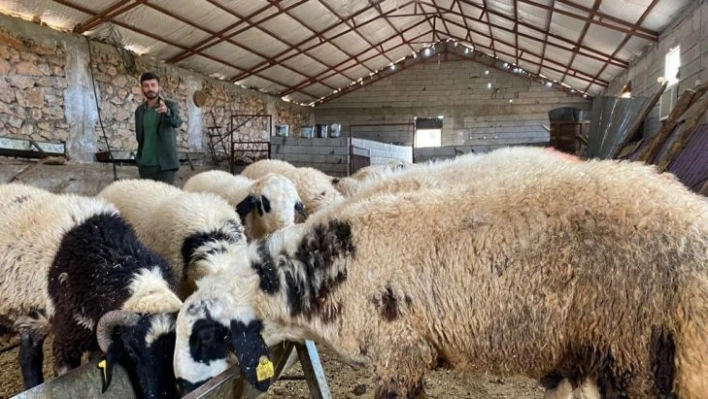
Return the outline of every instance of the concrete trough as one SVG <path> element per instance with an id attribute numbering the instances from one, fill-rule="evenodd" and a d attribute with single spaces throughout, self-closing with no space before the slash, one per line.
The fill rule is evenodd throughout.
<path id="1" fill-rule="evenodd" d="M 0 155 L 9 156 L 14 156 L 30 158 L 39 158 L 43 157 L 43 153 L 47 155 L 64 156 L 66 152 L 66 148 L 65 143 L 34 142 L 34 144 L 29 140 L 0 137 Z"/>
<path id="2" fill-rule="evenodd" d="M 83 365 L 68 373 L 58 377 L 50 379 L 40 385 L 16 395 L 12 399 L 74 399 L 78 397 L 89 398 L 114 399 L 132 399 L 136 398 L 127 373 L 119 364 L 114 367 L 111 386 L 103 395 L 101 391 L 102 383 L 101 370 L 97 367 L 98 361 L 94 361 Z"/>

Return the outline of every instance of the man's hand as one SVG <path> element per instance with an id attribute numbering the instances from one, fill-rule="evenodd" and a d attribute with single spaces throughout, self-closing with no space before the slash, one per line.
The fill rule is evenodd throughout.
<path id="1" fill-rule="evenodd" d="M 167 107 L 165 102 L 160 99 L 158 105 L 156 109 L 156 112 L 159 114 L 166 114 L 168 110 L 168 107 Z"/>

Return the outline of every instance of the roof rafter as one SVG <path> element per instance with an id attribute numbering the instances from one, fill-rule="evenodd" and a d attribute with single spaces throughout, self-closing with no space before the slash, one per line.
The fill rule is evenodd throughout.
<path id="1" fill-rule="evenodd" d="M 380 5 L 380 3 L 376 3 L 375 0 L 368 0 L 369 4 L 373 6 L 376 11 L 378 12 L 380 17 L 384 19 L 391 28 L 400 35 L 402 42 L 406 42 L 406 40 L 402 33 L 399 30 L 390 20 L 388 16 L 384 15 L 383 11 Z M 410 47 L 411 51 L 415 51 L 415 50 L 409 43 L 409 49 Z M 381 46 L 383 43 L 382 41 Z"/>
<path id="2" fill-rule="evenodd" d="M 280 96 L 289 95 L 297 89 L 305 86 L 314 82 L 319 82 L 323 80 L 328 79 L 336 75 L 336 72 L 326 71 L 310 80 L 301 82 L 293 87 L 293 89 L 280 93 Z M 339 63 L 338 66 L 341 66 L 357 59 L 357 58 L 370 51 L 370 49 L 366 49 Z M 412 42 L 431 33 L 433 31 L 427 31 L 408 40 L 408 42 Z M 406 33 L 408 31 L 418 27 L 427 21 L 424 20 L 402 31 L 402 33 Z M 378 53 L 361 61 L 365 62 L 378 56 Z M 385 42 L 399 35 L 397 33 L 382 41 Z M 401 43 L 391 48 L 391 49 L 395 49 L 407 44 L 405 43 Z M 357 65 L 355 64 L 347 68 L 348 69 Z"/>
<path id="3" fill-rule="evenodd" d="M 572 65 L 578 52 L 577 51 L 579 47 L 582 43 L 594 17 L 598 11 L 601 4 L 603 0 L 595 0 L 590 14 L 588 18 L 585 22 L 583 28 L 578 36 L 577 45 L 574 49 L 568 62 L 568 65 L 560 80 L 562 82 L 564 81 L 566 76 Z"/>
<path id="4" fill-rule="evenodd" d="M 544 67 L 550 70 L 560 73 L 564 72 L 563 68 L 565 68 L 565 63 L 546 58 L 546 61 L 558 65 L 558 67 L 553 67 L 549 65 L 545 65 Z M 593 79 L 593 76 L 587 73 L 577 70 L 571 69 L 573 77 L 589 82 Z M 538 62 L 531 60 L 520 55 L 520 59 L 528 63 L 538 66 Z M 538 58 L 542 58 L 538 54 L 525 48 L 523 52 Z M 508 53 L 497 49 L 496 53 L 505 55 L 514 58 L 515 54 Z M 513 44 L 497 39 L 499 43 L 513 48 Z M 481 36 L 485 36 L 484 33 L 473 28 L 471 31 Z M 605 86 L 609 85 L 609 82 L 597 79 L 598 83 Z M 453 35 L 449 35 L 453 38 L 459 41 L 463 41 L 466 39 Z M 461 27 L 463 26 L 454 21 L 447 21 L 450 23 Z M 491 48 L 477 44 L 475 48 L 479 46 L 485 48 L 492 50 Z M 494 57 L 498 57 L 496 54 Z"/>
<path id="5" fill-rule="evenodd" d="M 320 34 L 315 30 L 311 28 L 303 21 L 298 17 L 294 15 L 287 11 L 285 11 L 285 15 L 293 19 L 305 28 L 311 32 L 321 40 L 324 40 Z M 320 61 L 305 52 L 304 55 L 324 65 L 330 69 L 334 69 L 333 67 Z M 329 44 L 331 45 L 343 53 L 348 55 L 348 53 L 338 45 L 330 41 Z M 282 6 L 275 0 L 266 0 L 280 10 L 282 10 Z M 342 72 L 337 71 L 347 78 L 351 79 L 351 77 L 347 76 Z M 285 43 L 291 49 L 295 49 L 291 44 Z M 373 71 L 371 69 L 364 65 L 369 71 Z M 259 28 L 262 30 L 268 32 L 262 27 Z"/>
<path id="6" fill-rule="evenodd" d="M 598 20 L 593 20 L 592 22 L 599 25 L 614 29 L 619 30 L 617 27 L 610 24 L 606 24 L 601 20 L 607 20 L 624 26 L 635 35 L 651 41 L 658 41 L 659 33 L 637 25 L 621 19 L 598 11 L 596 14 L 602 19 Z M 569 0 L 554 0 L 555 2 L 569 6 L 588 13 L 592 10 L 587 7 Z M 563 13 L 569 16 L 574 16 L 571 13 L 554 8 L 556 12 Z M 522 1 L 529 1 L 527 0 L 519 0 Z M 625 31 L 624 33 L 630 33 Z"/>
<path id="7" fill-rule="evenodd" d="M 341 25 L 341 23 L 337 22 L 324 29 L 316 34 L 305 39 L 294 45 L 293 47 L 297 52 L 290 55 L 286 55 L 293 50 L 291 49 L 287 50 L 273 56 L 274 60 L 284 56 L 286 56 L 277 62 L 284 62 L 295 57 L 299 54 L 315 49 L 325 43 L 330 42 L 337 38 L 341 37 L 353 31 L 353 29 L 349 27 L 345 30 L 326 39 L 312 45 L 303 50 L 299 48 L 309 42 L 320 37 Z M 235 81 L 241 80 L 270 67 L 268 63 L 264 62 L 256 65 L 248 71 L 234 77 L 230 78 L 230 80 Z M 373 6 L 368 6 L 354 13 L 344 20 L 348 21 L 352 20 L 356 17 L 371 9 Z M 377 16 L 357 25 L 360 27 L 368 24 L 378 19 Z M 404 7 L 413 3 L 413 0 L 411 0 L 401 7 Z"/>
<path id="8" fill-rule="evenodd" d="M 185 50 L 189 48 L 182 44 L 173 41 L 129 24 L 114 20 L 109 20 L 114 24 L 128 30 L 141 34 L 154 40 L 159 41 L 180 49 Z M 52 0 L 58 3 L 90 15 L 97 15 L 97 13 L 82 6 L 77 5 L 67 0 Z M 242 70 L 241 68 L 228 61 L 207 54 L 199 53 L 198 54 L 215 62 L 225 65 L 237 70 Z M 264 77 L 263 78 L 276 84 L 287 88 L 290 85 Z"/>
<path id="9" fill-rule="evenodd" d="M 271 8 L 271 6 L 267 5 L 255 11 L 236 22 L 218 32 L 224 36 L 218 38 L 213 42 L 211 42 L 214 37 L 208 38 L 196 44 L 187 51 L 178 54 L 167 60 L 167 62 L 174 63 L 178 62 L 198 52 L 203 52 L 203 51 L 237 35 L 246 31 L 255 25 L 254 24 L 253 19 Z M 256 22 L 254 23 L 262 23 L 274 18 L 283 13 L 281 12 L 278 12 L 264 17 Z M 248 25 L 240 29 L 227 35 L 224 34 L 244 24 Z M 299 2 L 288 7 L 288 8 L 293 8 L 302 4 Z"/>
<path id="10" fill-rule="evenodd" d="M 579 48 L 587 53 L 580 53 L 586 56 L 592 58 L 605 62 L 609 59 L 614 64 L 620 67 L 626 68 L 628 66 L 628 62 L 612 56 L 596 49 L 591 48 L 582 44 Z M 459 0 L 464 3 L 475 8 L 486 10 L 486 12 L 514 23 L 518 23 L 519 25 L 538 33 L 545 34 L 542 30 L 528 23 L 521 21 L 517 21 L 503 13 L 492 10 L 487 7 L 483 7 L 469 0 Z M 574 42 L 560 35 L 555 34 L 549 31 L 546 35 L 571 46 L 577 45 Z M 513 33 L 513 30 L 497 24 L 490 23 L 489 26 L 511 33 Z M 519 34 L 523 37 L 538 41 L 541 40 L 531 35 Z M 570 51 L 567 47 L 563 47 L 555 43 L 548 43 L 550 45 Z M 432 7 L 437 7 L 433 3 Z M 593 53 L 588 55 L 587 52 Z"/>
<path id="11" fill-rule="evenodd" d="M 146 2 L 144 5 L 190 26 L 208 33 L 213 36 L 219 37 L 223 37 L 217 33 L 200 26 L 161 7 L 151 3 Z M 273 61 L 270 58 L 263 54 L 231 39 L 225 39 L 225 41 L 241 49 L 245 50 L 265 59 Z M 286 65 L 282 65 L 283 68 L 301 75 L 308 76 L 303 73 L 298 71 L 297 70 Z M 261 75 L 257 75 L 258 77 L 272 82 L 286 87 L 290 86 L 277 82 L 272 79 Z M 334 87 L 328 86 L 329 88 L 334 89 Z M 201 52 L 198 53 L 202 56 Z"/>
<path id="12" fill-rule="evenodd" d="M 374 49 L 384 58 L 389 62 L 393 63 L 393 60 L 386 55 L 386 52 L 379 48 L 373 43 L 364 35 L 360 32 L 358 30 L 354 20 L 351 22 L 347 21 L 338 13 L 328 4 L 324 1 L 320 0 L 316 0 L 320 4 L 325 7 L 328 11 L 337 17 L 342 23 L 351 28 L 353 28 L 353 32 L 357 34 L 363 40 L 373 49 Z M 349 24 L 352 23 L 352 25 Z"/>
<path id="13" fill-rule="evenodd" d="M 144 1 L 131 2 L 134 0 L 120 0 L 98 13 L 93 15 L 83 22 L 74 27 L 74 32 L 81 33 L 88 31 L 101 24 L 102 23 L 128 11 L 144 2 Z"/>
<path id="14" fill-rule="evenodd" d="M 528 49 L 523 49 L 523 52 L 543 60 L 559 65 L 561 69 L 547 67 L 551 70 L 557 71 L 562 74 L 564 73 L 563 68 L 567 65 L 563 62 L 555 61 L 547 57 L 543 56 Z M 487 34 L 474 28 L 464 26 L 455 21 L 450 20 L 446 21 L 461 28 L 465 28 L 469 31 L 486 38 L 493 40 Z M 583 72 L 569 67 L 569 71 L 573 71 L 572 76 L 577 77 L 584 76 L 591 80 L 593 76 L 587 72 Z M 513 43 L 509 43 L 498 38 L 495 39 L 499 43 L 512 48 L 516 48 Z M 530 62 L 539 67 L 539 63 L 528 59 L 519 54 L 519 58 L 527 62 Z M 509 54 L 493 48 L 491 48 L 494 57 L 498 57 L 498 52 L 507 55 Z M 464 38 L 454 37 L 458 40 L 465 40 Z M 517 57 L 512 53 L 511 58 Z M 607 84 L 608 83 L 602 80 L 603 84 Z M 479 44 L 475 45 L 479 47 Z M 463 19 L 464 15 L 462 15 Z"/>
<path id="15" fill-rule="evenodd" d="M 653 0 L 650 4 L 645 10 L 634 25 L 634 27 L 638 29 L 651 11 L 655 7 L 659 0 Z M 608 65 L 606 64 L 601 67 L 601 68 L 590 83 L 586 88 L 585 91 L 589 90 L 594 82 L 597 81 Z M 617 48 L 612 54 L 617 54 L 626 44 L 631 36 L 630 34 L 626 34 L 624 39 L 619 44 Z"/>
<path id="16" fill-rule="evenodd" d="M 548 12 L 548 18 L 545 26 L 543 39 L 541 51 L 541 60 L 538 67 L 537 75 L 541 74 L 541 71 L 543 67 L 543 62 L 545 61 L 548 35 L 553 16 L 554 10 L 551 8 Z"/>

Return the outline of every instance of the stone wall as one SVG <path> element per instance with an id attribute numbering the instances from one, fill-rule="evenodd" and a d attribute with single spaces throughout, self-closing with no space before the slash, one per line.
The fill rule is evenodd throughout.
<path id="1" fill-rule="evenodd" d="M 83 36 L 64 33 L 11 17 L 0 15 L 0 137 L 27 138 L 44 141 L 66 141 L 69 158 L 74 161 L 94 162 L 96 152 L 106 150 L 104 131 L 112 151 L 134 151 L 137 147 L 134 130 L 134 110 L 144 100 L 139 85 L 139 75 L 146 70 L 155 71 L 160 76 L 163 97 L 177 102 L 183 123 L 179 129 L 178 146 L 181 151 L 204 152 L 209 157 L 207 126 L 223 125 L 222 133 L 227 131 L 230 113 L 253 114 L 271 114 L 273 123 L 284 123 L 294 127 L 313 123 L 312 109 L 283 101 L 274 97 L 166 64 L 148 57 L 142 57 L 103 43 L 87 41 Z M 253 121 L 244 127 L 237 140 L 267 140 L 267 125 Z M 193 93 L 200 89 L 206 93 L 206 103 L 200 108 L 193 103 Z M 98 107 L 93 93 L 98 93 Z"/>
<path id="2" fill-rule="evenodd" d="M 29 39 L 19 39 L 0 31 L 0 135 L 13 138 L 30 138 L 37 141 L 60 140 L 68 140 L 68 128 L 63 109 L 64 103 L 63 92 L 66 87 L 65 73 L 66 55 L 63 47 L 58 43 L 54 46 L 47 46 Z"/>

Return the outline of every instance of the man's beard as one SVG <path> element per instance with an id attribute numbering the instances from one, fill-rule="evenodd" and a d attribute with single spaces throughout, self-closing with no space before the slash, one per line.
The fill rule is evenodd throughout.
<path id="1" fill-rule="evenodd" d="M 144 92 L 144 95 L 149 99 L 153 99 L 157 98 L 159 94 L 158 92 L 154 92 L 150 91 L 151 92 Z"/>

